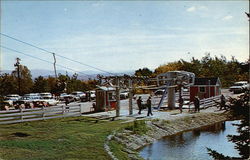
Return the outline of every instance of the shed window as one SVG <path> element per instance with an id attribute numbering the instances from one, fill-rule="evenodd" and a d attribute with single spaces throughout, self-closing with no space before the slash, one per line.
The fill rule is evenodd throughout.
<path id="1" fill-rule="evenodd" d="M 205 91 L 205 87 L 199 87 L 199 91 L 204 93 Z"/>

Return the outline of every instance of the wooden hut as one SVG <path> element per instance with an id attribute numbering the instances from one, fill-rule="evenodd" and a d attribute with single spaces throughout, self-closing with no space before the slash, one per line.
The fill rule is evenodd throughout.
<path id="1" fill-rule="evenodd" d="M 95 110 L 96 112 L 101 111 L 105 111 L 107 109 L 112 110 L 110 109 L 115 109 L 116 107 L 115 92 L 115 88 L 111 87 L 101 86 L 97 86 L 96 93 L 96 103 Z"/>
<path id="2" fill-rule="evenodd" d="M 190 86 L 190 101 L 194 101 L 195 96 L 197 96 L 201 99 L 208 98 L 214 96 L 220 95 L 221 93 L 221 83 L 219 78 L 217 77 L 213 77 L 215 78 L 195 78 L 194 85 Z"/>

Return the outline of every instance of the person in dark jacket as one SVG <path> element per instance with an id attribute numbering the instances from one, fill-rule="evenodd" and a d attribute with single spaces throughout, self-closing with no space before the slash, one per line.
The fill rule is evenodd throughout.
<path id="1" fill-rule="evenodd" d="M 197 95 L 194 100 L 195 112 L 198 111 L 199 113 L 200 109 L 200 101 Z"/>
<path id="2" fill-rule="evenodd" d="M 147 103 L 148 111 L 147 116 L 152 115 L 154 114 L 152 114 L 151 101 L 151 97 L 149 96 L 148 100 L 147 98 Z"/>
<path id="3" fill-rule="evenodd" d="M 137 103 L 139 110 L 138 114 L 141 114 L 142 106 L 142 100 L 140 95 L 138 99 L 137 98 Z"/>
<path id="4" fill-rule="evenodd" d="M 221 98 L 220 110 L 224 109 L 222 108 L 226 109 L 226 105 L 224 104 L 226 104 L 226 100 L 224 95 L 222 94 L 220 98 Z"/>
<path id="5" fill-rule="evenodd" d="M 180 113 L 182 113 L 182 109 L 184 101 L 182 97 L 180 97 L 179 102 L 179 107 Z"/>

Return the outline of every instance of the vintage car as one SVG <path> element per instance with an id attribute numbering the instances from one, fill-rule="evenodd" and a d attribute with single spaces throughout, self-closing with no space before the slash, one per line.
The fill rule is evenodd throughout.
<path id="1" fill-rule="evenodd" d="M 229 88 L 229 91 L 235 93 L 233 94 L 240 93 L 241 93 L 248 89 L 249 89 L 249 83 L 246 81 L 238 81 L 240 82 L 235 82 L 234 85 Z"/>

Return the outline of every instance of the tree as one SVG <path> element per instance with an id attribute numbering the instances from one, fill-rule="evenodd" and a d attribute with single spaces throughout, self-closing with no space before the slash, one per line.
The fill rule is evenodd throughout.
<path id="1" fill-rule="evenodd" d="M 235 124 L 233 125 L 237 126 L 237 132 L 240 134 L 234 135 L 228 135 L 229 142 L 230 141 L 231 141 L 236 144 L 236 147 L 234 147 L 238 150 L 241 157 L 232 157 L 226 156 L 216 151 L 209 148 L 207 148 L 208 152 L 208 154 L 212 156 L 215 159 L 223 159 L 227 160 L 240 159 L 245 159 L 249 158 L 249 149 L 250 151 L 249 142 L 249 96 L 250 96 L 248 91 L 238 99 L 234 98 L 231 98 L 230 100 L 230 104 L 231 102 L 230 108 L 232 115 L 233 118 L 237 117 L 241 119 L 241 120 L 240 124 Z"/>
<path id="2" fill-rule="evenodd" d="M 9 74 L 5 73 L 5 74 L 0 75 L 0 95 L 4 95 L 17 93 L 17 83 L 15 81 L 15 77 Z"/>
<path id="3" fill-rule="evenodd" d="M 154 73 L 157 75 L 158 74 L 167 72 L 172 71 L 179 70 L 183 70 L 183 66 L 181 62 L 182 61 L 174 61 L 176 62 L 171 62 L 164 65 L 160 65 L 159 67 L 155 69 Z"/>
<path id="4" fill-rule="evenodd" d="M 48 80 L 42 77 L 43 76 L 38 76 L 40 77 L 35 78 L 34 82 L 34 86 L 33 87 L 32 92 L 38 93 L 45 92 L 49 92 L 50 90 L 49 86 L 48 85 Z"/>
<path id="5" fill-rule="evenodd" d="M 181 70 L 192 72 L 197 76 L 195 77 L 219 77 L 221 81 L 223 87 L 228 87 L 234 83 L 235 81 L 248 80 L 249 74 L 249 59 L 247 62 L 243 63 L 238 62 L 238 60 L 233 57 L 228 61 L 225 56 L 221 55 L 220 57 L 214 56 L 216 57 L 211 57 L 209 52 L 206 55 L 199 60 L 199 59 L 192 58 L 190 62 L 186 61 L 182 59 L 178 61 L 168 63 L 164 65 L 162 65 L 155 69 L 154 75 L 156 76 L 156 75 L 170 71 Z"/>
<path id="6" fill-rule="evenodd" d="M 153 72 L 147 68 L 145 67 L 146 68 L 136 70 L 135 73 L 136 76 L 146 76 L 150 77 L 151 76 Z"/>
<path id="7" fill-rule="evenodd" d="M 25 66 L 21 65 L 19 65 L 20 83 L 21 88 L 20 89 L 20 94 L 22 95 L 28 93 L 32 90 L 33 84 L 31 73 L 29 69 Z M 18 77 L 18 69 L 16 68 L 11 74 L 14 78 L 14 82 L 17 86 L 19 80 Z"/>

